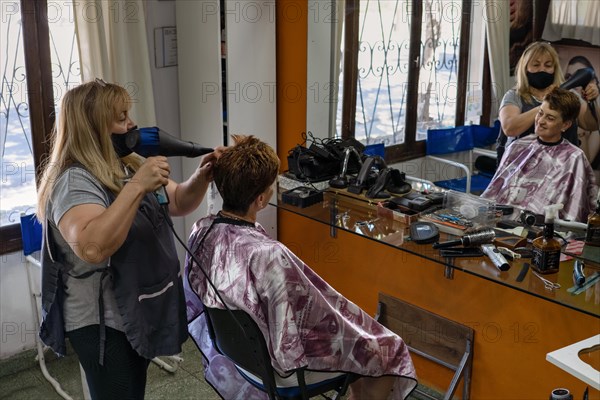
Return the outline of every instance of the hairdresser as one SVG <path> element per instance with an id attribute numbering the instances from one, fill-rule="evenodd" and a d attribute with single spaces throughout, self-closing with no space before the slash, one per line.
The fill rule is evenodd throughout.
<path id="1" fill-rule="evenodd" d="M 212 178 L 212 164 L 219 156 L 221 148 L 203 157 L 197 169 L 187 181 L 178 184 L 169 178 L 170 170 L 166 157 L 158 156 L 145 159 L 136 154 L 118 154 L 113 142 L 135 126 L 129 115 L 132 100 L 123 87 L 97 79 L 71 89 L 64 95 L 57 124 L 54 128 L 50 156 L 44 168 L 38 194 L 38 216 L 44 227 L 44 247 L 42 251 L 42 303 L 43 319 L 40 335 L 43 341 L 59 354 L 66 354 L 65 337 L 69 340 L 85 372 L 92 399 L 140 399 L 144 398 L 147 370 L 150 360 L 156 356 L 178 354 L 187 336 L 185 308 L 179 264 L 172 234 L 170 215 L 180 216 L 188 214 L 199 205 Z M 170 201 L 167 211 L 160 205 L 154 192 L 164 186 Z"/>
<path id="2" fill-rule="evenodd" d="M 516 86 L 508 91 L 504 96 L 500 106 L 499 117 L 502 129 L 498 138 L 497 149 L 497 162 L 499 166 L 506 147 L 513 141 L 517 139 L 533 133 L 535 117 L 539 110 L 543 99 L 554 87 L 558 86 L 564 82 L 563 74 L 560 67 L 558 55 L 554 48 L 547 42 L 534 42 L 525 49 L 517 64 L 515 72 L 516 78 Z M 578 146 L 577 124 L 586 129 L 593 130 L 596 122 L 586 102 L 596 100 L 600 91 L 595 83 L 591 82 L 581 91 L 580 110 L 576 123 L 562 133 L 563 137 Z"/>

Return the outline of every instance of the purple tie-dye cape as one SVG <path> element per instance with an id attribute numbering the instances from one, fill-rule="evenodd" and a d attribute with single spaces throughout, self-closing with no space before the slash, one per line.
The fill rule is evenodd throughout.
<path id="1" fill-rule="evenodd" d="M 488 187 L 480 197 L 494 200 L 496 203 L 516 206 L 543 215 L 545 206 L 554 204 L 563 203 L 563 208 L 559 214 L 561 219 L 583 222 L 587 221 L 589 213 L 593 210 L 598 189 L 592 169 L 582 150 L 565 140 L 556 145 L 549 145 L 540 143 L 535 135 L 529 135 L 512 142 L 508 148 L 496 173 Z"/>
<path id="2" fill-rule="evenodd" d="M 207 273 L 228 306 L 233 309 L 241 309 L 253 316 L 269 343 L 274 368 L 281 373 L 305 366 L 310 370 L 323 371 L 347 371 L 367 376 L 398 375 L 393 393 L 392 399 L 404 399 L 416 386 L 416 374 L 407 347 L 400 337 L 384 327 L 358 307 L 336 291 L 282 244 L 270 238 L 259 224 L 253 227 L 222 223 L 214 224 L 199 250 L 198 245 L 215 218 L 211 216 L 200 220 L 194 225 L 189 242 L 189 247 Z M 231 362 L 214 350 L 206 328 L 203 306 L 224 308 L 211 287 L 207 289 L 206 279 L 195 262 L 188 255 L 186 261 L 185 283 L 189 332 L 204 355 L 205 378 L 221 396 L 227 399 L 265 399 L 266 395 L 257 391 L 240 376 Z"/>

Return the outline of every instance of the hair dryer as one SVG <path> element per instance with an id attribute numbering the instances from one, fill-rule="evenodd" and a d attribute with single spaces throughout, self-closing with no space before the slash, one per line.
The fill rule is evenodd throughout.
<path id="1" fill-rule="evenodd" d="M 157 127 L 149 127 L 145 128 L 135 128 L 124 134 L 125 145 L 130 151 L 135 152 L 144 157 L 160 155 L 169 157 L 174 156 L 197 157 L 212 152 L 213 148 L 206 148 L 190 141 L 183 141 L 163 131 Z"/>
<path id="2" fill-rule="evenodd" d="M 559 86 L 563 89 L 569 90 L 576 87 L 583 87 L 587 86 L 590 81 L 594 78 L 595 74 L 593 68 L 589 67 L 585 67 L 587 68 L 582 68 L 578 70 L 571 76 L 572 77 Z"/>
<path id="3" fill-rule="evenodd" d="M 589 67 L 579 69 L 572 75 L 570 79 L 566 81 L 559 87 L 569 90 L 576 87 L 580 87 L 585 88 L 589 83 L 595 76 L 594 69 Z M 593 101 L 588 101 L 588 106 L 592 115 L 594 119 L 598 122 L 598 117 L 596 111 L 595 106 Z"/>

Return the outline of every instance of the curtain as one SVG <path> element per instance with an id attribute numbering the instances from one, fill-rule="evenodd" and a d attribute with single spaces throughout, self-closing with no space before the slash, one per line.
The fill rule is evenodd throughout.
<path id="1" fill-rule="evenodd" d="M 596 0 L 552 0 L 549 9 L 542 37 L 546 40 L 551 41 L 556 41 L 562 39 L 571 39 L 582 40 L 598 46 L 600 45 L 600 3 Z"/>
<path id="2" fill-rule="evenodd" d="M 509 41 L 510 23 L 509 13 L 510 15 L 509 2 L 504 0 L 485 0 L 485 27 L 490 63 L 492 87 L 492 98 L 497 100 L 491 103 L 498 105 L 491 110 L 490 120 L 493 121 L 498 118 L 498 109 L 503 96 L 512 85 L 512 81 L 510 77 L 509 52 L 510 45 Z"/>
<path id="3" fill-rule="evenodd" d="M 155 109 L 152 84 L 143 0 L 122 1 L 114 0 L 73 0 L 76 31 L 80 56 L 82 80 L 89 81 L 95 78 L 101 78 L 108 82 L 119 84 L 127 89 L 133 101 L 131 112 L 132 119 L 140 126 L 156 126 Z"/>

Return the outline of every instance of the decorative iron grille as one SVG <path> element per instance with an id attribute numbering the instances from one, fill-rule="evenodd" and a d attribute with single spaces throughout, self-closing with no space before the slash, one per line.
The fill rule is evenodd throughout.
<path id="1" fill-rule="evenodd" d="M 454 125 L 455 118 L 461 14 L 461 2 L 450 0 L 427 0 L 423 2 L 423 11 L 419 59 L 413 60 L 419 68 L 419 82 L 408 82 L 410 36 L 412 32 L 410 13 L 412 1 L 384 1 L 369 0 L 361 2 L 359 37 L 358 75 L 355 138 L 366 144 L 383 143 L 387 146 L 405 142 L 405 120 L 407 112 L 417 112 L 417 141 L 425 138 L 427 129 Z M 407 86 L 418 84 L 419 101 L 415 109 L 407 109 Z"/>
<path id="2" fill-rule="evenodd" d="M 13 2 L 10 7 L 2 7 L 2 14 L 0 20 L 0 35 L 2 42 L 2 56 L 0 66 L 2 81 L 0 92 L 0 153 L 2 164 L 0 187 L 2 198 L 0 205 L 0 227 L 18 223 L 20 213 L 30 213 L 36 210 L 35 168 L 34 164 L 31 128 L 29 118 L 29 103 L 20 12 L 18 2 Z M 53 9 L 49 11 L 49 24 L 54 100 L 56 110 L 65 91 L 81 82 L 81 76 L 79 68 L 79 57 L 76 46 L 76 39 L 72 14 L 67 12 L 58 14 L 54 3 Z"/>

